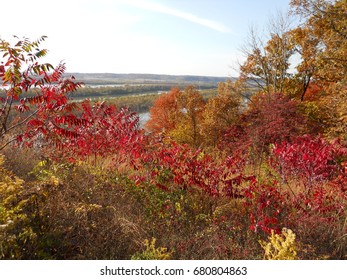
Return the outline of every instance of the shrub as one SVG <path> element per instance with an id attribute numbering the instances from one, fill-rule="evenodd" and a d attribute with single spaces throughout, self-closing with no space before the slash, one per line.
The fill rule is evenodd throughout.
<path id="1" fill-rule="evenodd" d="M 282 192 L 277 182 L 273 182 L 273 186 L 269 185 L 263 185 L 258 183 L 254 180 L 249 187 L 245 189 L 245 200 L 244 204 L 249 214 L 250 222 L 249 229 L 255 233 L 264 234 L 269 234 L 273 231 L 276 233 L 280 233 L 282 227 L 285 220 L 287 214 L 286 203 L 288 200 L 288 192 Z"/>
<path id="2" fill-rule="evenodd" d="M 54 259 L 129 259 L 132 254 L 138 250 L 143 239 L 144 228 L 141 215 L 137 210 L 138 204 L 129 196 L 125 194 L 125 181 L 121 179 L 117 180 L 115 175 L 110 172 L 99 170 L 85 163 L 73 164 L 59 164 L 52 162 L 41 166 L 40 177 L 40 186 L 46 192 L 45 200 L 38 205 L 42 212 L 44 230 L 41 234 L 42 238 L 54 237 L 55 242 L 50 244 Z M 56 179 L 52 182 L 52 177 Z"/>
<path id="3" fill-rule="evenodd" d="M 0 158 L 0 259 L 24 259 L 29 257 L 33 257 L 40 253 L 36 251 L 37 239 L 37 234 L 34 229 L 35 224 L 31 223 L 35 213 L 37 214 L 37 208 L 32 208 L 35 197 L 29 193 L 25 193 L 25 190 L 23 186 L 24 182 L 9 171 L 3 168 L 4 159 L 2 155 Z M 28 211 L 31 207 L 32 212 Z"/>
<path id="4" fill-rule="evenodd" d="M 329 143 L 320 137 L 315 138 L 308 135 L 295 138 L 292 142 L 284 141 L 285 142 L 275 144 L 273 150 L 274 159 L 271 164 L 278 170 L 282 177 L 283 181 L 287 181 L 291 177 L 301 178 L 309 191 L 313 184 L 320 182 L 321 183 L 332 179 L 338 175 L 341 170 L 340 160 L 346 160 L 347 152 L 338 145 Z"/>
<path id="5" fill-rule="evenodd" d="M 0 151 L 11 143 L 20 142 L 31 138 L 39 133 L 47 137 L 52 133 L 56 135 L 63 132 L 66 134 L 71 133 L 55 123 L 54 118 L 64 113 L 71 112 L 75 107 L 75 103 L 68 102 L 68 98 L 69 94 L 77 90 L 82 84 L 75 82 L 73 77 L 66 79 L 63 75 L 66 69 L 64 64 L 60 64 L 54 68 L 51 64 L 45 63 L 40 63 L 39 60 L 47 54 L 47 49 L 40 49 L 40 44 L 47 38 L 44 35 L 34 42 L 26 38 L 20 39 L 16 37 L 18 41 L 13 47 L 11 43 L 4 40 L 0 39 L 0 51 L 5 61 L 0 67 L 0 79 L 3 89 L 0 93 L 0 101 L 2 108 L 0 114 L 1 118 L 0 133 Z M 36 129 L 38 125 L 43 126 L 43 122 L 47 125 L 49 129 Z"/>
<path id="6" fill-rule="evenodd" d="M 275 93 L 270 96 L 263 94 L 255 96 L 253 101 L 250 106 L 250 109 L 248 110 L 244 119 L 247 127 L 247 136 L 255 153 L 268 152 L 269 145 L 287 140 L 287 141 L 305 131 L 306 118 L 299 112 L 298 102 L 295 101 L 280 93 Z"/>
<path id="7" fill-rule="evenodd" d="M 283 228 L 281 234 L 275 234 L 273 230 L 271 233 L 271 236 L 268 236 L 269 242 L 264 241 L 260 240 L 259 242 L 264 250 L 264 259 L 273 260 L 293 260 L 297 259 L 297 250 L 295 241 L 296 237 L 292 230 Z"/>
<path id="8" fill-rule="evenodd" d="M 143 252 L 134 254 L 131 258 L 133 260 L 167 260 L 171 259 L 171 254 L 172 253 L 168 252 L 167 248 L 161 247 L 156 247 L 156 239 L 154 238 L 153 237 L 151 241 L 150 241 L 146 239 L 144 243 L 145 247 L 145 249 Z"/>

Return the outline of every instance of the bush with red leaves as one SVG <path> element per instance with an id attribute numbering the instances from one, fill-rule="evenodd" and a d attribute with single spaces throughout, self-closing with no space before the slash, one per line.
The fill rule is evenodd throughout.
<path id="1" fill-rule="evenodd" d="M 285 141 L 284 142 L 275 144 L 273 150 L 273 156 L 271 164 L 281 175 L 284 181 L 294 177 L 299 178 L 303 181 L 306 187 L 310 188 L 313 184 L 318 183 L 326 182 L 335 178 L 342 172 L 342 167 L 341 163 L 347 159 L 346 149 L 341 146 L 338 142 L 330 143 L 320 137 L 315 138 L 309 135 L 307 135 L 298 137 L 291 142 Z"/>

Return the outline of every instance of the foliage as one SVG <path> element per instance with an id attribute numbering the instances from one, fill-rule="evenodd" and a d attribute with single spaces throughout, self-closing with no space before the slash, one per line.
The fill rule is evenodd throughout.
<path id="1" fill-rule="evenodd" d="M 50 244 L 54 243 L 54 239 L 57 235 L 45 236 L 41 236 L 44 230 L 44 218 L 42 214 L 42 210 L 39 206 L 40 202 L 45 200 L 46 193 L 37 186 L 26 185 L 24 186 L 25 182 L 12 174 L 1 166 L 0 171 L 1 175 L 0 194 L 0 259 L 51 259 L 52 257 Z M 3 158 L 1 164 L 3 164 Z"/>
<path id="2" fill-rule="evenodd" d="M 248 112 L 252 128 L 248 132 L 251 138 L 255 138 L 252 141 L 256 146 L 261 147 L 284 140 L 288 140 L 305 130 L 305 119 L 301 114 L 298 107 L 298 103 L 279 93 L 275 93 L 270 97 L 263 95 L 256 96 Z"/>
<path id="3" fill-rule="evenodd" d="M 218 143 L 227 129 L 232 125 L 236 123 L 238 119 L 240 114 L 241 104 L 240 95 L 238 95 L 236 86 L 229 80 L 224 83 L 220 83 L 218 87 L 218 95 L 208 100 L 203 113 L 203 119 L 201 127 L 201 132 L 203 136 L 203 142 L 205 147 L 211 146 L 213 147 L 217 146 Z"/>
<path id="4" fill-rule="evenodd" d="M 196 87 L 192 86 L 187 86 L 181 95 L 179 96 L 178 101 L 179 116 L 177 126 L 171 131 L 169 135 L 173 137 L 178 143 L 185 143 L 197 148 L 201 145 L 202 141 L 201 131 L 202 115 L 205 108 L 205 101 L 202 96 L 200 92 Z"/>
<path id="5" fill-rule="evenodd" d="M 17 141 L 21 142 L 25 138 L 31 138 L 31 133 L 24 133 L 20 128 L 27 128 L 40 122 L 42 117 L 50 121 L 51 125 L 50 129 L 55 132 L 64 131 L 61 127 L 57 126 L 52 119 L 63 112 L 71 112 L 74 107 L 74 103 L 68 103 L 68 97 L 69 93 L 76 91 L 82 84 L 74 82 L 74 77 L 67 79 L 63 77 L 65 70 L 65 64 L 60 64 L 55 68 L 50 64 L 45 63 L 41 64 L 37 61 L 47 54 L 47 50 L 40 48 L 40 44 L 45 40 L 44 36 L 33 42 L 26 38 L 19 40 L 13 47 L 8 41 L 0 40 L 0 50 L 6 60 L 0 67 L 0 76 L 4 89 L 1 93 L 0 103 L 2 104 L 0 112 L 0 119 L 1 123 L 0 136 L 2 143 L 0 149 L 2 149 L 11 143 Z M 35 96 L 28 96 L 28 90 L 35 90 Z"/>
<path id="6" fill-rule="evenodd" d="M 79 259 L 83 258 L 90 259 L 121 259 L 128 258 L 139 249 L 142 239 L 141 230 L 138 224 L 141 219 L 131 209 L 131 204 L 128 197 L 122 197 L 123 187 L 119 186 L 111 177 L 102 172 L 89 172 L 93 170 L 84 165 L 74 165 L 58 164 L 51 162 L 41 162 L 34 170 L 38 180 L 34 182 L 35 186 L 27 190 L 18 190 L 15 197 L 19 199 L 18 205 L 22 206 L 20 214 L 23 220 L 13 219 L 16 231 L 10 228 L 7 234 L 14 233 L 12 237 L 16 243 L 11 243 L 5 239 L 5 245 L 13 249 L 19 248 L 17 254 L 7 255 L 3 258 L 10 259 Z M 9 211 L 17 211 L 16 205 L 8 205 Z M 125 201 L 130 202 L 127 207 Z"/>
<path id="7" fill-rule="evenodd" d="M 345 114 L 346 110 L 346 79 L 347 63 L 346 59 L 347 51 L 346 14 L 347 8 L 346 1 L 342 0 L 336 1 L 312 0 L 292 0 L 291 5 L 293 12 L 305 19 L 304 23 L 293 32 L 295 37 L 299 43 L 302 60 L 298 67 L 298 75 L 309 72 L 312 82 L 318 82 L 324 86 L 325 95 L 319 99 L 319 107 L 325 111 L 324 126 L 326 135 L 330 138 L 341 137 L 346 138 Z M 302 98 L 306 96 L 304 91 Z"/>
<path id="8" fill-rule="evenodd" d="M 178 104 L 178 100 L 182 93 L 178 88 L 171 88 L 170 92 L 160 95 L 156 100 L 153 106 L 150 110 L 150 114 L 151 118 L 146 125 L 147 129 L 153 132 L 157 133 L 170 131 L 176 127 L 178 123 L 178 119 L 180 114 L 180 109 Z"/>
<path id="9" fill-rule="evenodd" d="M 280 93 L 275 93 L 270 96 L 266 94 L 259 94 L 254 96 L 248 110 L 241 115 L 238 123 L 230 126 L 226 131 L 219 145 L 223 149 L 229 149 L 232 153 L 247 154 L 255 161 L 261 161 L 264 153 L 267 154 L 271 145 L 285 140 L 289 140 L 300 134 L 306 130 L 306 120 L 301 112 L 297 101 L 292 100 Z"/>
<path id="10" fill-rule="evenodd" d="M 269 25 L 270 36 L 267 42 L 263 42 L 263 39 L 259 36 L 253 27 L 250 31 L 248 43 L 243 51 L 246 57 L 246 61 L 240 66 L 240 79 L 251 85 L 261 92 L 269 94 L 276 92 L 284 92 L 285 84 L 290 76 L 289 71 L 290 64 L 289 60 L 294 52 L 294 45 L 289 32 L 290 28 L 290 24 L 286 15 L 278 15 Z"/>
<path id="11" fill-rule="evenodd" d="M 245 199 L 244 206 L 247 207 L 249 213 L 250 223 L 249 229 L 253 232 L 263 234 L 263 233 L 270 234 L 273 230 L 275 233 L 279 233 L 282 226 L 281 224 L 287 214 L 286 212 L 285 203 L 288 198 L 288 193 L 282 192 L 276 182 L 272 185 L 274 186 L 258 184 L 254 179 L 249 186 L 245 191 Z"/>
<path id="12" fill-rule="evenodd" d="M 91 105 L 89 101 L 82 102 L 82 114 L 79 120 L 74 116 L 68 116 L 62 117 L 57 121 L 67 124 L 68 126 L 77 122 L 78 126 L 74 126 L 74 132 L 77 137 L 69 138 L 64 142 L 60 142 L 62 150 L 65 156 L 69 155 L 70 158 L 77 159 L 84 159 L 92 155 L 96 164 L 97 157 L 105 157 L 109 155 L 117 156 L 117 163 L 121 163 L 125 156 L 129 157 L 131 155 L 136 157 L 141 145 L 142 136 L 138 128 L 138 116 L 124 108 L 118 111 L 115 106 L 104 103 L 96 103 Z"/>
<path id="13" fill-rule="evenodd" d="M 180 145 L 173 141 L 165 143 L 159 140 L 159 142 L 152 141 L 145 151 L 141 156 L 143 162 L 137 168 L 144 167 L 145 172 L 143 176 L 137 178 L 139 184 L 148 182 L 155 183 L 160 189 L 168 190 L 172 185 L 176 188 L 190 191 L 196 188 L 211 196 L 217 196 L 223 193 L 227 193 L 231 196 L 238 196 L 238 191 L 236 187 L 246 178 L 238 173 L 242 170 L 243 165 L 243 161 L 232 157 L 228 157 L 220 163 L 200 149 L 194 149 L 186 145 Z"/>
<path id="14" fill-rule="evenodd" d="M 161 95 L 155 102 L 154 106 L 151 108 L 150 112 L 151 118 L 146 125 L 147 129 L 156 133 L 163 133 L 170 136 L 178 142 L 189 144 L 198 148 L 202 141 L 201 131 L 202 114 L 205 107 L 205 102 L 200 92 L 193 86 L 187 86 L 183 92 L 177 88 L 173 88 L 169 93 Z"/>
<path id="15" fill-rule="evenodd" d="M 45 37 L 33 42 L 25 38 L 13 45 L 1 39 L 0 47 L 4 62 L 0 67 L 0 75 L 4 87 L 1 92 L 0 129 L 1 147 L 7 158 L 6 169 L 0 164 L 0 257 L 6 259 L 169 259 L 260 259 L 265 251 L 265 259 L 346 259 L 347 156 L 346 149 L 346 67 L 345 1 L 293 0 L 291 4 L 294 12 L 303 16 L 303 23 L 293 30 L 283 16 L 272 22 L 267 43 L 252 32 L 246 60 L 241 69 L 241 79 L 234 83 L 227 81 L 219 84 L 217 95 L 205 100 L 200 90 L 190 85 L 183 90 L 175 88 L 157 98 L 151 110 L 151 118 L 144 131 L 139 127 L 138 116 L 127 109 L 104 102 L 71 102 L 68 96 L 82 86 L 72 78 L 65 79 L 65 66 L 61 64 L 56 67 L 38 62 L 48 52 L 39 48 Z M 295 74 L 289 72 L 291 59 L 295 53 L 301 57 Z M 25 182 L 9 171 L 25 177 Z M 142 241 L 149 236 L 157 236 L 150 240 Z"/>
<path id="16" fill-rule="evenodd" d="M 145 242 L 145 247 L 146 247 L 144 251 L 140 253 L 137 253 L 130 258 L 133 260 L 167 260 L 171 259 L 171 253 L 167 251 L 167 248 L 161 247 L 156 247 L 156 239 L 154 238 L 153 237 L 151 241 L 150 241 L 146 239 Z"/>
<path id="17" fill-rule="evenodd" d="M 268 237 L 269 241 L 268 243 L 262 240 L 258 241 L 264 250 L 264 259 L 273 260 L 293 260 L 297 259 L 297 251 L 295 241 L 296 237 L 292 230 L 283 228 L 281 234 L 275 234 L 273 230 L 271 233 L 271 236 Z"/>
<path id="18" fill-rule="evenodd" d="M 1 177 L 0 190 L 0 259 L 9 258 L 19 258 L 21 254 L 21 248 L 20 241 L 29 240 L 34 237 L 31 232 L 30 227 L 24 229 L 20 227 L 21 224 L 25 224 L 27 220 L 26 216 L 23 212 L 23 202 L 21 205 L 17 196 L 22 190 L 23 181 L 16 177 L 15 177 L 8 171 L 3 168 L 4 157 L 1 157 L 1 162 L 0 173 Z"/>
<path id="19" fill-rule="evenodd" d="M 309 34 L 307 37 L 313 38 L 316 42 L 318 41 L 320 46 L 325 46 L 319 48 L 313 55 L 312 63 L 315 68 L 314 75 L 319 79 L 327 81 L 339 81 L 345 79 L 346 68 L 347 66 L 345 57 L 347 48 L 346 41 L 347 34 L 345 29 L 346 23 L 346 14 L 347 6 L 344 0 L 333 1 L 311 0 L 294 0 L 290 2 L 294 12 L 306 18 L 304 27 Z M 311 49 L 311 44 L 307 43 L 306 47 Z M 310 58 L 305 56 L 305 60 Z M 302 62 L 307 64 L 307 61 Z"/>
<path id="20" fill-rule="evenodd" d="M 29 145 L 34 145 L 34 143 L 40 143 L 44 146 L 51 158 L 64 158 L 70 161 L 85 160 L 92 157 L 95 166 L 99 157 L 106 157 L 113 154 L 115 160 L 119 164 L 131 155 L 136 157 L 142 141 L 142 135 L 138 128 L 139 117 L 124 108 L 117 110 L 115 106 L 104 103 L 94 103 L 93 106 L 89 100 L 82 102 L 80 117 L 73 113 L 58 115 L 53 118 L 51 118 L 46 115 L 40 115 L 37 119 L 30 121 L 30 125 L 24 135 L 27 139 L 24 138 Z"/>
<path id="21" fill-rule="evenodd" d="M 288 181 L 288 176 L 301 177 L 309 192 L 311 185 L 318 182 L 325 182 L 337 176 L 341 168 L 341 162 L 346 161 L 347 157 L 346 151 L 338 143 L 332 144 L 328 143 L 320 137 L 314 138 L 308 135 L 305 135 L 297 138 L 291 143 L 285 141 L 274 145 L 273 152 L 276 158 L 272 165 L 276 166 L 284 181 Z"/>
<path id="22" fill-rule="evenodd" d="M 328 86 L 327 90 L 330 94 L 322 99 L 319 105 L 322 105 L 319 107 L 328 108 L 324 111 L 327 111 L 326 117 L 324 120 L 325 128 L 324 133 L 328 138 L 333 139 L 339 137 L 345 141 L 347 140 L 347 113 L 347 92 L 346 81 L 341 81 L 341 82 Z"/>

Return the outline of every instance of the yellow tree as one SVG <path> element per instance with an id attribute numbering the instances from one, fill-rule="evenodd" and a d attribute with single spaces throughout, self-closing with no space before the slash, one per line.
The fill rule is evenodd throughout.
<path id="1" fill-rule="evenodd" d="M 295 51 L 300 57 L 301 62 L 296 66 L 297 73 L 289 80 L 286 86 L 287 94 L 296 99 L 303 101 L 311 83 L 314 78 L 316 67 L 315 61 L 316 57 L 319 52 L 319 41 L 316 37 L 310 36 L 310 30 L 306 27 L 301 26 L 294 29 L 289 32 L 289 34 L 292 38 L 292 40 L 295 45 Z"/>
<path id="2" fill-rule="evenodd" d="M 251 88 L 270 94 L 276 92 L 283 92 L 286 82 L 290 75 L 288 70 L 290 65 L 289 61 L 294 51 L 294 45 L 292 41 L 292 38 L 289 33 L 290 29 L 290 23 L 285 15 L 280 14 L 269 23 L 269 38 L 266 43 L 262 38 L 267 36 L 259 36 L 254 29 L 250 30 L 249 38 L 247 44 L 243 51 L 246 57 L 246 61 L 240 66 L 240 78 L 248 84 L 249 84 Z"/>
<path id="3" fill-rule="evenodd" d="M 347 70 L 347 1 L 345 0 L 336 1 L 318 0 L 292 0 L 291 5 L 294 11 L 307 19 L 303 25 L 296 29 L 296 36 L 305 44 L 301 44 L 301 53 L 302 63 L 298 70 L 300 72 L 302 65 L 306 65 L 305 70 L 309 66 L 314 66 L 314 78 L 322 81 L 331 82 L 336 82 L 345 79 Z"/>
<path id="4" fill-rule="evenodd" d="M 199 147 L 202 142 L 201 130 L 202 116 L 206 103 L 199 91 L 196 87 L 192 86 L 187 86 L 183 92 L 178 99 L 178 122 L 176 127 L 172 130 L 170 134 L 177 142 L 181 143 L 185 143 L 190 145 L 194 147 Z"/>
<path id="5" fill-rule="evenodd" d="M 291 5 L 294 11 L 305 19 L 304 24 L 296 30 L 296 34 L 305 33 L 305 37 L 310 39 L 304 40 L 305 45 L 301 45 L 303 53 L 307 52 L 307 55 L 302 55 L 302 62 L 297 68 L 299 74 L 309 68 L 312 70 L 312 79 L 317 82 L 323 85 L 324 93 L 318 101 L 319 106 L 329 113 L 326 120 L 325 118 L 326 132 L 331 137 L 341 136 L 347 138 L 347 127 L 346 123 L 347 109 L 347 99 L 346 95 L 347 87 L 347 8 L 347 0 L 332 1 L 324 0 L 292 0 Z M 315 50 L 314 54 L 311 50 Z"/>
<path id="6" fill-rule="evenodd" d="M 240 95 L 236 86 L 230 79 L 225 82 L 219 83 L 218 88 L 218 95 L 208 100 L 206 107 L 203 113 L 203 120 L 201 130 L 203 137 L 204 146 L 215 147 L 221 138 L 229 127 L 237 122 L 239 116 L 241 104 L 241 100 Z"/>

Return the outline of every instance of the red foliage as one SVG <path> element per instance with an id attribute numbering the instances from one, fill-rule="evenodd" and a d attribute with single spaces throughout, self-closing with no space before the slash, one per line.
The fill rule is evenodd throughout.
<path id="1" fill-rule="evenodd" d="M 289 177 L 294 177 L 301 178 L 308 187 L 310 187 L 316 182 L 324 182 L 336 177 L 341 171 L 341 166 L 340 161 L 347 156 L 346 150 L 337 143 L 330 144 L 321 137 L 313 138 L 312 136 L 306 135 L 297 138 L 290 143 L 290 142 L 285 141 L 279 144 L 275 144 L 273 151 L 275 158 L 271 163 L 280 173 L 283 179 L 285 180 Z"/>
<path id="2" fill-rule="evenodd" d="M 271 97 L 264 95 L 259 96 L 252 104 L 247 116 L 249 125 L 247 132 L 251 140 L 252 144 L 259 148 L 262 147 L 266 147 L 270 144 L 277 143 L 285 140 L 289 140 L 298 135 L 304 127 L 305 122 L 305 118 L 300 114 L 297 102 L 280 93 L 274 93 Z"/>
<path id="3" fill-rule="evenodd" d="M 223 137 L 220 141 L 218 145 L 219 149 L 222 150 L 227 151 L 232 154 L 237 155 L 240 157 L 244 157 L 243 156 L 250 146 L 251 145 L 250 140 L 247 134 L 246 122 L 244 120 L 244 116 L 240 118 L 240 123 L 238 124 L 233 125 L 226 130 Z"/>
<path id="4" fill-rule="evenodd" d="M 141 147 L 143 137 L 138 128 L 138 117 L 135 113 L 131 113 L 126 109 L 117 110 L 115 106 L 104 103 L 96 103 L 92 105 L 89 101 L 84 101 L 79 109 L 83 111 L 78 118 L 73 112 L 66 112 L 62 115 L 52 115 L 40 114 L 41 119 L 35 119 L 30 121 L 28 130 L 25 135 L 30 137 L 34 141 L 43 137 L 50 147 L 49 150 L 52 149 L 52 144 L 58 147 L 59 155 L 70 160 L 84 159 L 92 155 L 95 160 L 99 156 L 117 155 L 120 162 L 122 156 L 127 157 L 138 157 L 138 151 Z M 57 153 L 56 149 L 53 153 Z"/>
<path id="5" fill-rule="evenodd" d="M 180 145 L 174 142 L 166 143 L 158 141 L 152 142 L 147 146 L 142 155 L 142 164 L 137 168 L 143 168 L 148 170 L 147 174 L 141 177 L 136 177 L 138 184 L 145 182 L 149 182 L 157 186 L 162 189 L 168 190 L 173 187 L 188 190 L 199 189 L 211 196 L 217 196 L 221 194 L 233 197 L 242 196 L 241 192 L 236 188 L 248 178 L 245 176 L 237 174 L 242 168 L 244 163 L 237 159 L 229 157 L 223 162 L 218 162 L 210 156 L 206 154 L 201 150 L 196 150 L 186 145 Z"/>
<path id="6" fill-rule="evenodd" d="M 117 110 L 115 106 L 104 103 L 96 103 L 91 105 L 89 101 L 84 101 L 82 105 L 83 112 L 81 118 L 83 120 L 82 125 L 75 126 L 75 130 L 79 137 L 71 140 L 67 148 L 71 150 L 76 156 L 83 158 L 91 155 L 96 156 L 118 155 L 135 156 L 140 148 L 142 140 L 142 135 L 138 128 L 139 118 L 135 113 L 130 112 L 125 108 Z"/>
<path id="7" fill-rule="evenodd" d="M 71 113 L 76 107 L 76 103 L 68 103 L 68 98 L 69 94 L 75 92 L 82 84 L 75 81 L 74 77 L 67 78 L 63 77 L 66 68 L 64 64 L 60 64 L 55 68 L 50 64 L 46 63 L 42 64 L 38 60 L 46 55 L 47 50 L 39 48 L 40 43 L 46 39 L 42 37 L 38 40 L 32 42 L 25 38 L 19 40 L 15 46 L 3 40 L 0 40 L 0 50 L 7 61 L 2 66 L 0 70 L 0 79 L 4 88 L 1 92 L 0 103 L 2 103 L 0 114 L 1 123 L 0 126 L 0 137 L 3 142 L 0 150 L 13 142 L 32 141 L 39 133 L 41 136 L 54 135 L 65 135 L 68 137 L 75 137 L 74 131 L 67 131 L 63 128 L 55 125 L 53 119 L 57 116 L 64 114 Z M 10 135 L 10 137 L 3 137 L 6 135 Z"/>
<path id="8" fill-rule="evenodd" d="M 249 229 L 256 233 L 260 233 L 270 234 L 273 229 L 276 233 L 280 233 L 283 227 L 287 227 L 301 234 L 307 234 L 307 225 L 310 227 L 309 231 L 319 233 L 320 228 L 328 227 L 337 223 L 344 218 L 346 207 L 347 195 L 346 190 L 342 190 L 339 184 L 313 185 L 310 192 L 302 190 L 297 192 L 295 195 L 281 188 L 279 184 L 274 182 L 272 186 L 257 183 L 255 179 L 245 190 L 244 195 L 246 199 L 244 204 L 247 212 L 249 213 L 250 223 Z"/>
<path id="9" fill-rule="evenodd" d="M 307 89 L 305 93 L 305 100 L 308 101 L 314 101 L 318 99 L 319 99 L 320 95 L 323 91 L 324 90 L 323 86 L 316 83 L 310 83 L 310 84 Z"/>
<path id="10" fill-rule="evenodd" d="M 286 217 L 285 202 L 288 201 L 288 193 L 282 192 L 276 182 L 274 182 L 273 186 L 258 184 L 254 179 L 249 186 L 245 191 L 245 196 L 246 200 L 244 205 L 249 213 L 250 221 L 250 230 L 256 233 L 263 232 L 270 235 L 273 229 L 276 233 L 280 233 L 283 226 L 283 222 L 285 217 Z"/>
<path id="11" fill-rule="evenodd" d="M 299 135 L 305 128 L 306 119 L 299 111 L 297 102 L 280 93 L 275 93 L 270 96 L 266 95 L 259 95 L 254 98 L 248 111 L 242 116 L 241 116 L 239 124 L 233 126 L 225 133 L 224 138 L 220 144 L 223 149 L 226 147 L 232 151 L 240 152 L 244 153 L 250 149 L 257 154 L 268 151 L 270 144 L 281 142 L 285 140 L 290 140 Z"/>

